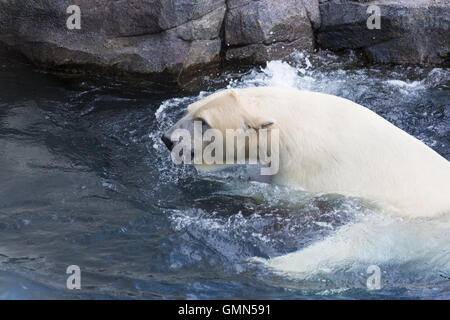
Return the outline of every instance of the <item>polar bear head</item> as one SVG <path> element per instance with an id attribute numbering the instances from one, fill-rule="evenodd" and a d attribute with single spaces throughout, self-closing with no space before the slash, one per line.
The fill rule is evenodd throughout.
<path id="1" fill-rule="evenodd" d="M 193 164 L 202 169 L 218 168 L 225 164 L 261 163 L 269 166 L 261 169 L 261 175 L 274 175 L 278 170 L 278 142 L 278 130 L 275 119 L 256 112 L 255 101 L 251 101 L 250 97 L 240 94 L 234 89 L 218 92 L 188 106 L 186 115 L 162 135 L 162 141 L 172 153 L 172 160 L 177 163 Z"/>

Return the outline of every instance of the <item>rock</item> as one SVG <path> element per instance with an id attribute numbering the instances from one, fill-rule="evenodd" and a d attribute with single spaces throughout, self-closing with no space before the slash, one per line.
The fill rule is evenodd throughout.
<path id="1" fill-rule="evenodd" d="M 307 12 L 309 19 L 311 22 L 312 26 L 314 29 L 318 29 L 321 25 L 321 17 L 319 4 L 319 0 L 302 0 L 303 4 Z"/>
<path id="2" fill-rule="evenodd" d="M 158 81 L 176 83 L 185 78 L 185 75 L 194 73 L 195 68 L 204 71 L 218 66 L 220 62 L 221 40 L 219 36 L 225 13 L 225 0 L 121 0 L 117 1 L 103 0 L 42 0 L 38 1 L 18 0 L 1 0 L 0 5 L 0 44 L 12 50 L 20 52 L 37 65 L 47 68 L 68 71 L 73 69 L 94 72 L 100 71 L 117 74 L 140 74 Z M 81 30 L 69 30 L 66 26 L 66 20 L 71 15 L 66 13 L 67 7 L 75 2 L 81 8 Z"/>
<path id="3" fill-rule="evenodd" d="M 225 28 L 226 60 L 230 61 L 243 60 L 252 64 L 264 63 L 269 60 L 278 59 L 282 58 L 297 50 L 309 50 L 313 48 L 314 44 L 314 36 L 311 23 L 308 16 L 308 12 L 305 7 L 302 0 L 288 0 L 284 1 L 264 0 L 259 1 L 229 0 L 227 4 L 228 8 L 225 20 Z"/>
<path id="4" fill-rule="evenodd" d="M 450 2 L 446 0 L 433 0 L 365 1 L 322 0 L 320 4 L 322 23 L 317 35 L 317 42 L 320 47 L 333 50 L 354 49 L 362 49 L 371 62 L 380 63 L 411 64 L 437 64 L 448 63 L 450 48 L 450 35 L 449 31 L 450 19 Z M 381 8 L 381 29 L 368 30 L 366 23 L 369 16 L 367 12 L 368 6 L 374 4 Z"/>
<path id="5" fill-rule="evenodd" d="M 0 53 L 6 49 L 23 54 L 28 60 L 41 67 L 65 71 L 81 71 L 128 75 L 140 75 L 157 81 L 184 84 L 192 78 L 207 72 L 212 72 L 222 65 L 223 60 L 249 63 L 264 63 L 268 60 L 283 58 L 296 50 L 311 49 L 314 45 L 313 27 L 320 27 L 320 20 L 318 0 L 127 0 L 76 0 L 41 0 L 37 1 L 21 0 L 0 0 Z M 65 11 L 72 4 L 79 5 L 81 12 L 81 29 L 69 30 L 65 25 L 70 14 Z"/>
<path id="6" fill-rule="evenodd" d="M 96 73 L 101 72 L 114 75 L 136 75 L 148 80 L 184 86 L 193 79 L 205 74 L 216 74 L 219 69 L 229 64 L 262 64 L 270 60 L 283 58 L 298 50 L 312 50 L 318 45 L 323 48 L 334 50 L 355 49 L 362 50 L 371 61 L 385 63 L 405 63 L 420 64 L 449 62 L 449 16 L 450 0 L 380 0 L 376 1 L 364 0 L 355 1 L 345 0 L 99 0 L 0 0 L 0 55 L 18 53 L 38 66 L 59 71 Z M 381 9 L 381 30 L 369 30 L 365 24 L 369 15 L 366 10 L 370 4 L 378 4 Z M 69 15 L 66 10 L 73 3 L 81 8 L 81 29 L 68 30 L 66 24 Z"/>

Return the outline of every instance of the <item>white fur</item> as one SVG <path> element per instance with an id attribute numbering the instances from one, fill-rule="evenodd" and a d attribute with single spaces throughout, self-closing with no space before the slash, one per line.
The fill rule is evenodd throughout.
<path id="1" fill-rule="evenodd" d="M 226 99 L 225 107 L 220 105 L 220 116 L 213 116 L 211 126 L 216 127 L 229 126 L 229 119 L 236 120 L 241 112 L 243 117 L 253 116 L 258 122 L 268 118 L 276 123 L 272 126 L 280 129 L 280 171 L 273 179 L 276 183 L 297 186 L 311 192 L 336 193 L 366 198 L 395 208 L 396 213 L 409 217 L 431 217 L 450 212 L 450 165 L 448 161 L 423 143 L 395 126 L 368 109 L 349 100 L 327 94 L 290 89 L 266 87 L 226 90 L 214 94 L 191 105 L 187 112 L 200 113 L 203 107 L 208 106 L 211 115 L 211 106 L 215 107 L 214 100 L 221 101 L 228 96 L 234 99 Z M 230 109 L 230 101 L 234 104 L 229 112 L 223 111 Z"/>

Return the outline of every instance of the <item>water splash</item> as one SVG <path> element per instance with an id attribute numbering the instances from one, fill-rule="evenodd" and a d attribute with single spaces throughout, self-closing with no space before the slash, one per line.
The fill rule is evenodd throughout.
<path id="1" fill-rule="evenodd" d="M 355 282 L 368 265 L 377 264 L 392 274 L 386 276 L 396 282 L 418 281 L 422 279 L 439 279 L 440 274 L 450 274 L 450 226 L 448 218 L 432 220 L 408 220 L 392 217 L 356 199 L 350 199 L 335 195 L 317 195 L 275 186 L 246 182 L 245 172 L 236 168 L 226 171 L 210 173 L 195 178 L 221 181 L 222 190 L 216 192 L 213 196 L 253 199 L 244 210 L 238 210 L 224 214 L 217 210 L 208 211 L 191 209 L 175 211 L 171 216 L 173 228 L 179 232 L 188 230 L 193 237 L 208 244 L 211 249 L 218 250 L 229 260 L 240 261 L 247 259 L 261 264 L 264 269 L 275 274 L 297 279 L 321 279 L 326 275 L 341 286 L 335 290 L 341 292 L 348 283 L 346 276 L 339 280 L 338 272 L 345 272 Z M 311 57 L 301 52 L 294 57 L 294 62 L 270 61 L 265 67 L 252 69 L 249 73 L 229 79 L 226 88 L 241 88 L 259 86 L 270 86 L 294 88 L 328 93 L 344 97 L 367 106 L 411 134 L 418 133 L 411 119 L 417 119 L 417 110 L 410 107 L 431 103 L 422 97 L 425 92 L 446 89 L 447 70 L 437 68 L 429 70 L 418 68 L 411 70 L 395 69 L 391 71 L 377 68 L 349 68 L 354 61 L 341 60 L 338 56 L 328 53 Z M 448 152 L 446 137 L 449 131 L 440 129 L 442 122 L 431 117 L 426 120 L 430 122 L 424 143 Z M 173 119 L 173 113 L 169 116 L 164 113 L 181 105 L 180 100 L 168 100 L 157 110 L 157 116 Z M 198 96 L 183 100 L 183 103 L 200 99 L 213 92 L 203 92 Z M 409 78 L 410 72 L 415 77 Z"/>

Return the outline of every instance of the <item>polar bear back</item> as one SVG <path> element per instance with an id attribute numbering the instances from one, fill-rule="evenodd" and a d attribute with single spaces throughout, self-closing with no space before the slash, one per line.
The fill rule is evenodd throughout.
<path id="1" fill-rule="evenodd" d="M 273 178 L 278 183 L 297 186 L 313 192 L 338 193 L 362 197 L 395 207 L 401 215 L 413 217 L 433 216 L 450 212 L 450 165 L 448 161 L 426 145 L 368 109 L 349 100 L 327 94 L 289 89 L 265 87 L 226 90 L 203 99 L 210 101 L 217 97 L 229 94 L 236 97 L 236 103 L 247 113 L 276 120 L 274 126 L 280 130 L 280 172 Z M 201 107 L 201 102 L 195 107 Z"/>

